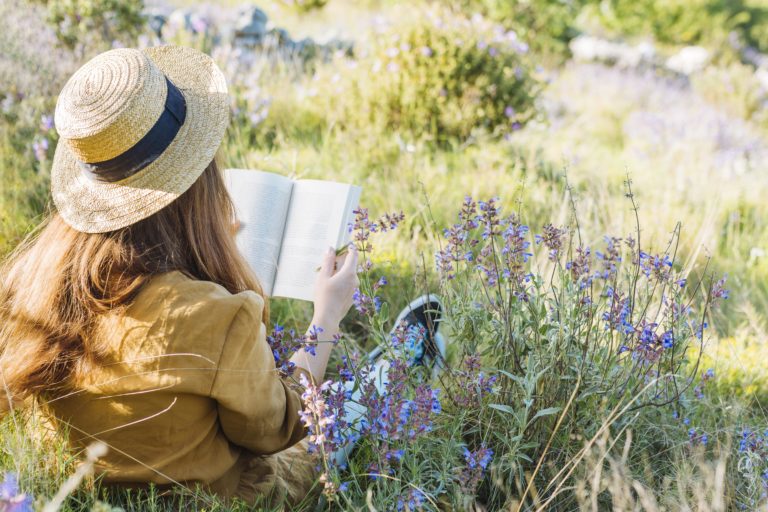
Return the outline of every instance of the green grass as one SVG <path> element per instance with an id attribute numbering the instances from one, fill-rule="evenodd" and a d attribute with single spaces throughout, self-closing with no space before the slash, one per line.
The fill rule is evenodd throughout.
<path id="1" fill-rule="evenodd" d="M 364 114 L 347 105 L 344 116 L 328 108 L 346 61 L 336 61 L 320 66 L 317 79 L 304 75 L 298 62 L 262 67 L 260 72 L 230 73 L 230 83 L 241 99 L 258 85 L 260 97 L 270 99 L 268 120 L 253 127 L 240 118 L 231 126 L 224 148 L 227 165 L 257 168 L 293 176 L 351 182 L 363 186 L 362 204 L 375 213 L 403 210 L 407 221 L 397 231 L 378 238 L 374 261 L 392 283 L 382 294 L 393 310 L 423 287 L 423 279 L 435 287 L 434 252 L 439 245 L 438 228 L 452 224 L 464 195 L 482 199 L 499 196 L 508 209 L 517 208 L 535 233 L 548 221 L 558 225 L 572 224 L 575 212 L 585 245 L 598 247 L 604 233 L 623 237 L 635 231 L 635 210 L 625 195 L 629 176 L 641 223 L 641 243 L 650 252 L 662 252 L 678 222 L 682 224 L 678 262 L 693 278 L 707 271 L 728 274 L 731 298 L 709 318 L 715 329 L 705 348 L 705 366 L 716 369 L 716 385 L 705 401 L 684 403 L 682 411 L 723 439 L 736 436 L 742 425 L 766 424 L 765 370 L 768 299 L 768 157 L 758 151 L 766 146 L 764 108 L 754 97 L 741 66 L 710 68 L 690 85 L 646 73 L 571 64 L 544 72 L 552 79 L 539 98 L 540 117 L 502 138 L 479 130 L 469 136 L 440 141 L 403 130 L 366 125 Z M 731 478 L 739 461 L 725 447 L 716 453 L 690 453 L 685 446 L 688 430 L 661 413 L 636 420 L 582 451 L 584 439 L 571 440 L 572 456 L 586 456 L 576 476 L 573 498 L 584 510 L 607 509 L 609 499 L 629 507 L 648 495 L 642 510 L 683 509 L 685 500 L 703 499 L 702 510 L 720 510 L 712 490 L 730 484 L 718 467 L 725 465 Z M 51 114 L 55 100 L 50 90 L 61 86 L 71 68 L 60 66 L 43 88 L 18 79 L 14 92 L 23 86 L 28 97 L 0 117 L 0 255 L 10 250 L 39 219 L 49 199 L 47 171 L 54 144 L 53 134 L 40 132 L 40 115 Z M 36 417 L 7 416 L 0 425 L 0 466 L 22 473 L 26 487 L 42 497 L 51 497 L 80 459 L 62 444 L 34 437 L 43 430 Z M 346 33 L 365 42 L 365 23 L 352 24 L 352 19 L 371 19 L 376 12 L 403 14 L 398 2 L 360 3 L 334 0 L 317 15 L 301 16 L 277 2 L 265 6 L 272 17 L 298 35 L 317 34 L 330 25 L 355 27 Z M 101 497 L 130 510 L 172 510 L 177 505 L 125 495 L 103 497 L 90 479 L 67 502 L 65 510 L 87 510 Z M 300 326 L 310 318 L 309 305 L 275 300 L 273 315 L 283 323 Z M 51 146 L 42 162 L 35 159 L 31 143 L 48 136 Z M 15 76 L 22 77 L 26 56 L 0 61 Z M 348 318 L 347 330 L 362 335 L 370 329 L 359 317 Z M 732 78 L 739 95 L 720 89 L 721 77 Z M 379 83 L 373 74 L 361 84 L 375 93 Z M 214 502 L 207 510 L 231 510 Z M 652 458 L 661 444 L 666 456 Z M 48 58 L 55 59 L 60 51 L 49 49 Z M 28 30 L 46 31 L 40 22 Z M 244 98 L 243 108 L 255 106 Z"/>

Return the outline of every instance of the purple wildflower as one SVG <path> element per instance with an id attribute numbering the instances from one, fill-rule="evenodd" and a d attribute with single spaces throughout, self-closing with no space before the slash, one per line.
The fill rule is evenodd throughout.
<path id="1" fill-rule="evenodd" d="M 471 451 L 464 446 L 463 453 L 466 465 L 459 474 L 459 481 L 462 492 L 471 496 L 475 494 L 478 486 L 483 477 L 486 470 L 492 459 L 493 451 L 483 444 L 479 449 Z"/>
<path id="2" fill-rule="evenodd" d="M 32 497 L 20 492 L 18 484 L 18 480 L 15 474 L 8 472 L 4 474 L 4 479 L 0 486 L 0 509 L 4 512 L 32 512 Z"/>
<path id="3" fill-rule="evenodd" d="M 591 284 L 592 278 L 589 274 L 590 273 L 591 255 L 591 249 L 588 247 L 585 248 L 580 246 L 576 248 L 577 255 L 575 259 L 566 263 L 566 269 L 570 271 L 573 281 L 579 284 L 580 288 L 585 288 Z"/>
<path id="4" fill-rule="evenodd" d="M 364 293 L 358 287 L 353 294 L 353 304 L 355 308 L 360 314 L 367 315 L 375 313 L 379 311 L 382 303 L 380 297 L 376 296 L 371 297 Z"/>
<path id="5" fill-rule="evenodd" d="M 49 147 L 49 143 L 47 137 L 43 137 L 34 141 L 32 146 L 36 161 L 44 161 L 47 157 L 47 152 Z"/>
<path id="6" fill-rule="evenodd" d="M 405 495 L 399 496 L 396 502 L 396 507 L 398 512 L 404 510 L 414 511 L 422 509 L 425 500 L 424 493 L 420 490 L 416 488 L 409 488 L 409 491 Z"/>
<path id="7" fill-rule="evenodd" d="M 476 354 L 465 356 L 461 370 L 454 370 L 458 386 L 455 392 L 455 400 L 458 406 L 464 409 L 469 410 L 479 406 L 486 395 L 492 392 L 497 376 L 489 376 L 480 370 L 480 356 Z"/>
<path id="8" fill-rule="evenodd" d="M 727 279 L 727 275 L 725 275 L 714 284 L 710 293 L 710 302 L 712 307 L 716 307 L 720 300 L 727 300 L 729 297 L 730 291 L 724 288 Z"/>
<path id="9" fill-rule="evenodd" d="M 566 233 L 566 229 L 557 228 L 550 223 L 549 223 L 544 226 L 540 235 L 536 235 L 535 240 L 537 244 L 543 243 L 546 248 L 549 249 L 549 253 L 548 258 L 552 261 L 556 261 L 562 249 L 563 243 L 563 238 Z"/>
<path id="10" fill-rule="evenodd" d="M 344 418 L 344 407 L 351 394 L 342 383 L 328 380 L 318 386 L 308 380 L 306 376 L 302 373 L 299 379 L 305 390 L 301 396 L 305 407 L 299 413 L 302 421 L 309 431 L 309 453 L 320 453 L 323 457 L 328 457 L 333 453 L 343 448 L 352 440 L 350 436 L 352 432 Z"/>
<path id="11" fill-rule="evenodd" d="M 619 250 L 620 246 L 621 238 L 605 236 L 606 246 L 605 252 L 596 251 L 596 256 L 600 262 L 602 267 L 600 271 L 598 271 L 597 276 L 606 280 L 616 275 L 619 264 L 622 260 Z"/>
<path id="12" fill-rule="evenodd" d="M 275 324 L 272 331 L 266 338 L 269 345 L 272 351 L 276 366 L 280 375 L 284 377 L 291 376 L 295 369 L 295 364 L 289 359 L 297 350 L 303 349 L 314 356 L 319 334 L 323 331 L 322 329 L 313 325 L 305 335 L 298 335 L 294 329 L 286 331 L 284 327 L 277 324 Z"/>
<path id="13" fill-rule="evenodd" d="M 643 251 L 640 251 L 637 264 L 639 265 L 643 274 L 649 279 L 653 278 L 660 282 L 668 282 L 672 274 L 673 262 L 668 254 L 663 254 L 651 255 Z"/>
<path id="14" fill-rule="evenodd" d="M 54 120 L 53 116 L 49 115 L 42 115 L 41 118 L 41 124 L 40 126 L 42 131 L 47 132 L 54 128 Z"/>

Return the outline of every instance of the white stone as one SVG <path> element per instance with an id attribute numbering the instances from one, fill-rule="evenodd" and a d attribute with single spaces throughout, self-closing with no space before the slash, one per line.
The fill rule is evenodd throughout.
<path id="1" fill-rule="evenodd" d="M 690 75 L 702 70 L 709 62 L 710 58 L 710 52 L 705 48 L 698 46 L 686 46 L 667 59 L 666 63 L 666 67 L 672 70 L 685 75 Z"/>

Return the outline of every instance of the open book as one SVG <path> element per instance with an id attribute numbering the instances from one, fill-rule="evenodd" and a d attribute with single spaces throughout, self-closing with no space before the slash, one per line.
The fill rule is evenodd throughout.
<path id="1" fill-rule="evenodd" d="M 236 238 L 238 247 L 259 278 L 267 295 L 312 300 L 317 271 L 329 246 L 339 248 L 349 242 L 348 224 L 354 217 L 353 211 L 358 205 L 361 189 L 352 185 L 320 180 L 293 180 L 277 174 L 247 169 L 224 169 L 224 176 L 226 185 L 233 200 L 240 225 Z"/>

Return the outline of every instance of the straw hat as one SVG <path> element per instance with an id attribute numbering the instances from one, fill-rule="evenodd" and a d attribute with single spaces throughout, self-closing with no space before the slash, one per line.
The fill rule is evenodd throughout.
<path id="1" fill-rule="evenodd" d="M 54 121 L 60 137 L 53 161 L 51 173 L 53 200 L 62 218 L 76 230 L 92 233 L 112 231 L 134 223 L 151 215 L 170 203 L 191 186 L 212 160 L 229 122 L 229 100 L 224 76 L 209 56 L 190 48 L 174 46 L 162 46 L 141 50 L 124 48 L 107 51 L 90 60 L 69 79 L 58 98 Z"/>

